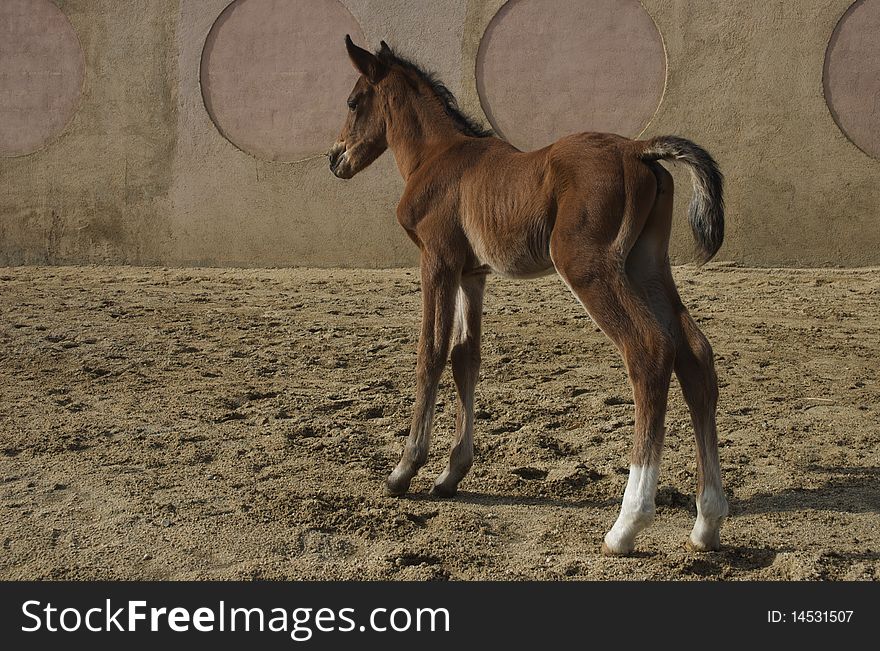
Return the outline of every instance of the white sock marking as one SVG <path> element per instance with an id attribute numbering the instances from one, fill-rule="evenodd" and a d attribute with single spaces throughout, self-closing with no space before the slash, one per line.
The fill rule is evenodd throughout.
<path id="1" fill-rule="evenodd" d="M 690 536 L 691 545 L 698 550 L 710 550 L 719 548 L 720 542 L 720 528 L 728 512 L 728 503 L 720 485 L 713 484 L 704 486 L 702 494 L 698 496 L 696 501 L 697 511 L 697 516 L 695 524 Z"/>
<path id="2" fill-rule="evenodd" d="M 636 535 L 647 527 L 654 520 L 655 506 L 655 498 L 659 472 L 659 464 L 644 466 L 631 465 L 627 484 L 624 494 L 620 513 L 614 525 L 605 537 L 606 546 L 614 553 L 628 553 L 633 550 Z"/>

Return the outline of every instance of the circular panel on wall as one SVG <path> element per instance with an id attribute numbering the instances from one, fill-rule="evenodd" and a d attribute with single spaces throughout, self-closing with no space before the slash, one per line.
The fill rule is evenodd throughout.
<path id="1" fill-rule="evenodd" d="M 664 90 L 666 69 L 665 54 L 661 37 L 651 18 L 637 0 L 589 0 L 561 3 L 556 0 L 509 0 L 493 18 L 482 39 L 477 60 L 477 83 L 482 105 L 495 130 L 517 147 L 529 149 L 542 147 L 567 134 L 585 131 L 612 132 L 631 137 L 641 132 L 656 111 Z"/>
<path id="2" fill-rule="evenodd" d="M 0 156 L 11 157 L 32 153 L 40 149 L 62 132 L 76 111 L 83 85 L 85 65 L 81 45 L 69 20 L 57 6 L 48 0 L 1 0 L 0 5 Z"/>
<path id="3" fill-rule="evenodd" d="M 237 147 L 259 158 L 278 161 L 296 161 L 327 151 L 338 136 L 346 116 L 346 100 L 358 77 L 346 53 L 344 38 L 347 33 L 359 44 L 365 43 L 360 27 L 345 7 L 336 0 L 235 0 L 224 10 L 211 29 L 202 55 L 201 82 L 205 105 L 218 130 Z"/>
<path id="4" fill-rule="evenodd" d="M 860 0 L 852 5 L 843 16 L 836 27 L 827 48 L 824 70 L 824 85 L 826 101 L 835 120 L 846 136 L 857 146 L 869 155 L 880 158 L 880 0 Z"/>

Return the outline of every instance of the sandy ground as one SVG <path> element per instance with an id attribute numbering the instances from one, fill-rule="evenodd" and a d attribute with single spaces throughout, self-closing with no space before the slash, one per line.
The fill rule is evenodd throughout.
<path id="1" fill-rule="evenodd" d="M 434 499 L 426 493 L 444 463 L 452 433 L 454 398 L 450 372 L 444 376 L 432 458 L 405 499 L 383 498 L 380 484 L 400 453 L 411 409 L 420 288 L 416 271 L 151 269 L 147 268 L 0 268 L 0 578 L 177 579 L 226 578 L 483 579 L 880 579 L 880 317 L 879 270 L 761 270 L 711 265 L 675 269 L 681 292 L 715 347 L 721 387 L 719 418 L 722 466 L 732 508 L 720 552 L 698 555 L 683 548 L 694 517 L 695 453 L 689 421 L 677 384 L 673 383 L 656 523 L 640 539 L 634 558 L 605 558 L 598 553 L 602 535 L 614 520 L 625 483 L 634 410 L 619 356 L 555 276 L 527 283 L 490 278 L 486 304 L 483 371 L 477 393 L 477 463 L 454 501 Z"/>

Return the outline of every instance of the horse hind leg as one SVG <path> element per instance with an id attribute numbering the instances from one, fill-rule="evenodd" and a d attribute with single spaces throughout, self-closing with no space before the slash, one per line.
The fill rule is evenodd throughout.
<path id="1" fill-rule="evenodd" d="M 680 312 L 681 326 L 681 341 L 675 362 L 675 370 L 686 402 L 689 408 L 695 433 L 697 453 L 697 518 L 686 545 L 694 551 L 711 551 L 720 549 L 720 529 L 728 513 L 728 504 L 722 487 L 716 424 L 716 408 L 718 396 L 717 376 L 714 369 L 713 354 L 710 344 L 686 309 L 682 307 Z"/>
<path id="2" fill-rule="evenodd" d="M 603 552 L 614 555 L 632 553 L 636 536 L 654 521 L 655 499 L 665 432 L 665 416 L 674 355 L 674 349 L 671 339 L 656 323 L 640 326 L 620 337 L 634 397 L 635 409 L 634 440 L 628 479 L 619 516 L 604 538 Z"/>
<path id="3" fill-rule="evenodd" d="M 690 412 L 696 439 L 698 480 L 697 495 L 697 520 L 687 543 L 690 549 L 698 551 L 717 550 L 720 545 L 720 529 L 729 509 L 722 489 L 716 432 L 716 409 L 718 390 L 711 346 L 681 301 L 672 276 L 667 254 L 673 207 L 673 180 L 670 174 L 658 164 L 654 169 L 658 179 L 657 198 L 645 226 L 627 259 L 627 272 L 641 292 L 655 316 L 673 334 L 675 345 L 674 369 Z"/>
<path id="4" fill-rule="evenodd" d="M 675 350 L 673 367 L 689 409 L 695 434 L 697 454 L 697 519 L 686 545 L 696 551 L 718 550 L 720 546 L 720 528 L 727 515 L 728 505 L 722 488 L 716 429 L 716 408 L 718 396 L 717 379 L 714 368 L 712 348 L 706 338 L 681 302 L 674 284 L 668 264 L 664 264 L 665 269 L 651 273 L 636 271 L 636 265 L 630 270 L 635 284 L 640 287 L 647 303 L 658 321 L 672 334 Z"/>
<path id="5" fill-rule="evenodd" d="M 602 551 L 607 554 L 624 555 L 634 551 L 636 536 L 653 522 L 655 511 L 655 498 L 665 430 L 664 422 L 675 351 L 673 338 L 656 318 L 615 262 L 610 260 L 600 269 L 586 270 L 584 259 L 558 257 L 557 270 L 591 317 L 620 350 L 626 365 L 634 397 L 635 413 L 634 440 L 628 479 L 618 518 L 605 536 Z"/>

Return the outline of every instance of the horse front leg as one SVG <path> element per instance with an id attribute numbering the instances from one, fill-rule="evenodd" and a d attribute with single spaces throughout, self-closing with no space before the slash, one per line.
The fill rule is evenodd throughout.
<path id="1" fill-rule="evenodd" d="M 448 357 L 456 307 L 457 273 L 438 260 L 423 256 L 421 266 L 421 274 L 423 305 L 421 332 L 418 345 L 418 357 L 416 371 L 416 389 L 414 411 L 409 435 L 399 462 L 386 481 L 386 491 L 388 495 L 399 496 L 407 493 L 412 479 L 426 462 L 430 447 L 431 433 L 439 382 Z"/>
<path id="2" fill-rule="evenodd" d="M 447 467 L 437 478 L 431 492 L 438 497 L 451 497 L 455 495 L 459 483 L 471 468 L 473 461 L 474 395 L 481 362 L 480 343 L 483 295 L 485 284 L 485 275 L 463 276 L 457 295 L 456 315 L 451 358 L 454 379 L 458 398 L 455 435 Z"/>

